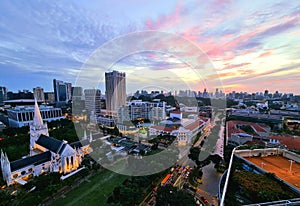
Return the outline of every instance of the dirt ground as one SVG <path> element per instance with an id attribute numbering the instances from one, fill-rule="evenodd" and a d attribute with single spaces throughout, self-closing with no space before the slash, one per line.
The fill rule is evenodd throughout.
<path id="1" fill-rule="evenodd" d="M 288 159 L 281 156 L 269 156 L 267 157 L 257 157 L 245 158 L 249 161 L 269 172 L 274 174 L 278 177 L 295 186 L 299 188 L 300 188 L 300 164 L 295 162 L 292 163 L 292 167 L 290 172 L 290 169 L 291 163 Z"/>

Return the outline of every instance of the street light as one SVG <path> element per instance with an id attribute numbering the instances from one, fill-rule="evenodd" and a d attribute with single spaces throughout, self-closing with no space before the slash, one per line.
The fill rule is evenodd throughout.
<path id="1" fill-rule="evenodd" d="M 291 174 L 292 170 L 292 163 L 296 161 L 290 160 L 289 159 L 290 163 L 290 170 L 289 170 Z"/>

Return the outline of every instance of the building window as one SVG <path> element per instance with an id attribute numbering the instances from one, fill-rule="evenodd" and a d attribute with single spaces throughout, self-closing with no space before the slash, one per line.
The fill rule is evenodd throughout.
<path id="1" fill-rule="evenodd" d="M 22 171 L 21 174 L 21 175 L 25 175 L 26 173 L 26 171 Z"/>

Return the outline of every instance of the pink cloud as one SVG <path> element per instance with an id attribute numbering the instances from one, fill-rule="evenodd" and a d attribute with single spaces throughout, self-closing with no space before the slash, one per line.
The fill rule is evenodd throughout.
<path id="1" fill-rule="evenodd" d="M 225 70 L 231 70 L 236 68 L 240 68 L 244 66 L 246 66 L 252 63 L 246 62 L 247 63 L 233 64 L 228 63 L 224 65 L 228 65 L 222 68 L 223 72 Z"/>
<path id="2" fill-rule="evenodd" d="M 261 58 L 269 56 L 273 53 L 273 50 L 269 50 L 259 55 L 258 58 Z"/>
<path id="3" fill-rule="evenodd" d="M 210 48 L 211 49 L 207 50 L 207 54 L 211 57 L 223 56 L 225 52 L 229 51 L 233 51 L 236 52 L 240 50 L 244 50 L 244 46 L 246 49 L 248 44 L 249 45 L 253 48 L 260 45 L 262 43 L 259 43 L 261 39 L 277 34 L 290 28 L 294 26 L 294 24 L 295 24 L 300 21 L 300 17 L 289 17 L 287 16 L 283 19 L 278 19 L 272 20 L 268 23 L 270 24 L 263 25 L 250 32 L 243 34 L 240 35 L 233 39 L 227 42 L 226 43 L 226 39 L 231 38 L 229 36 L 226 38 L 221 38 L 225 43 L 221 44 L 216 42 L 216 38 L 215 41 L 209 43 Z M 203 48 L 207 47 L 207 45 L 203 45 L 199 44 Z M 265 55 L 269 55 L 272 53 L 267 53 Z"/>
<path id="4" fill-rule="evenodd" d="M 154 21 L 148 18 L 146 21 L 146 25 L 147 29 L 153 30 L 158 29 L 169 29 L 173 27 L 178 24 L 181 18 L 181 15 L 180 15 L 182 7 L 181 2 L 177 3 L 175 8 L 173 12 L 171 14 L 165 15 L 160 16 L 159 18 Z"/>
<path id="5" fill-rule="evenodd" d="M 159 56 L 154 54 L 148 54 L 147 57 L 152 59 L 156 59 L 160 57 Z"/>

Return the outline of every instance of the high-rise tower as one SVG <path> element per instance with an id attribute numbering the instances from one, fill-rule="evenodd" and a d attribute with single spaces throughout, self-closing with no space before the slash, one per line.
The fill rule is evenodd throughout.
<path id="1" fill-rule="evenodd" d="M 106 96 L 106 109 L 111 111 L 115 111 L 120 107 L 126 104 L 126 74 L 121 72 L 116 71 L 114 70 L 115 71 L 105 73 Z"/>
<path id="2" fill-rule="evenodd" d="M 88 111 L 89 109 L 89 112 L 93 112 L 95 115 L 99 115 L 101 111 L 101 91 L 98 89 L 86 89 L 84 90 L 85 100 L 85 106 Z"/>
<path id="3" fill-rule="evenodd" d="M 71 100 L 71 96 L 72 84 L 70 83 L 66 83 L 62 81 L 54 79 L 53 82 L 54 91 L 55 101 L 58 102 L 66 102 L 70 100 Z"/>
<path id="4" fill-rule="evenodd" d="M 44 89 L 40 87 L 35 87 L 37 88 L 33 88 L 34 97 L 38 100 L 36 101 L 40 101 L 44 102 L 45 100 Z"/>

